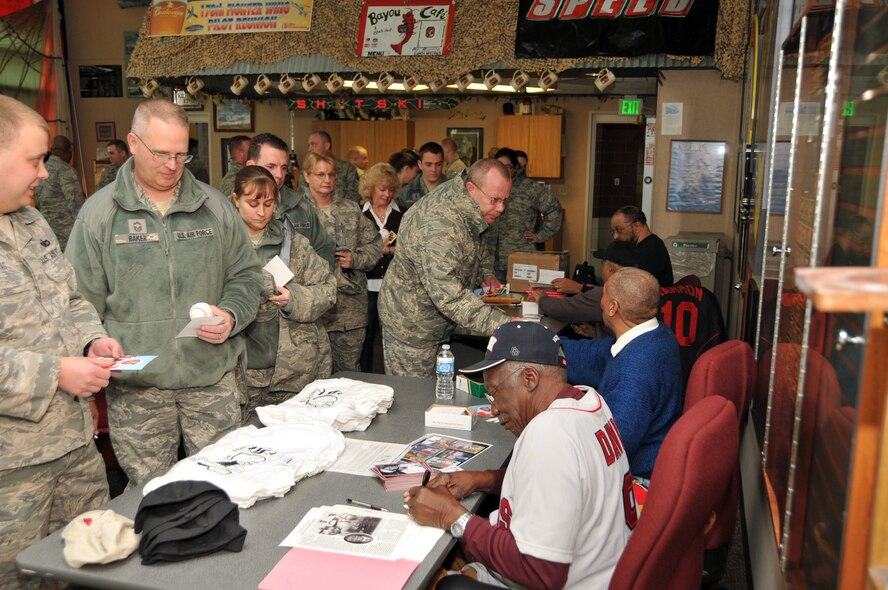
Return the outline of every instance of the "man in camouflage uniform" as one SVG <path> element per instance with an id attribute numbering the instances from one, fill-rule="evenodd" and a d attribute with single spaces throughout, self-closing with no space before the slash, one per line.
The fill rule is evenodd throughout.
<path id="1" fill-rule="evenodd" d="M 96 187 L 96 191 L 113 182 L 116 177 L 118 169 L 129 159 L 130 155 L 129 148 L 126 143 L 118 139 L 114 139 L 106 145 L 106 151 L 110 163 L 106 167 L 101 175 Z"/>
<path id="2" fill-rule="evenodd" d="M 443 150 L 444 162 L 443 174 L 449 179 L 453 178 L 468 168 L 461 159 L 456 142 L 452 137 L 446 137 L 441 142 L 441 146 Z"/>
<path id="3" fill-rule="evenodd" d="M 97 508 L 109 498 L 104 464 L 91 439 L 95 429 L 88 397 L 109 383 L 111 361 L 99 356 L 122 356 L 121 345 L 107 336 L 93 307 L 78 294 L 73 271 L 47 223 L 30 205 L 36 183 L 48 176 L 43 164 L 49 137 L 48 125 L 37 113 L 11 98 L 0 96 L 0 195 L 0 391 L 0 585 L 1 590 L 38 587 L 40 581 L 15 574 L 14 556 L 83 512 Z"/>
<path id="4" fill-rule="evenodd" d="M 115 452 L 132 485 L 140 484 L 175 464 L 181 436 L 187 454 L 193 454 L 240 424 L 240 405 L 247 395 L 234 370 L 245 344 L 241 333 L 256 315 L 262 284 L 261 268 L 242 222 L 228 199 L 211 186 L 198 182 L 186 169 L 189 123 L 184 109 L 165 100 L 143 101 L 136 109 L 128 138 L 133 157 L 121 168 L 114 182 L 89 199 L 73 227 L 66 254 L 74 266 L 83 295 L 96 307 L 110 335 L 117 337 L 132 354 L 158 355 L 145 369 L 123 376 L 107 389 L 109 429 Z M 190 306 L 205 301 L 221 323 L 200 326 L 196 338 L 175 338 L 189 321 Z"/>
<path id="5" fill-rule="evenodd" d="M 302 191 L 297 192 L 284 184 L 289 165 L 288 146 L 281 138 L 269 133 L 263 133 L 254 137 L 250 145 L 246 165 L 256 165 L 266 168 L 271 173 L 277 184 L 280 195 L 276 216 L 292 225 L 295 231 L 306 237 L 317 254 L 333 267 L 335 260 L 335 242 L 325 230 L 321 223 L 311 198 Z"/>
<path id="6" fill-rule="evenodd" d="M 337 194 L 360 205 L 363 203 L 358 190 L 359 177 L 355 165 L 347 161 L 336 159 L 337 167 L 337 172 L 335 190 Z M 316 152 L 332 156 L 332 139 L 328 132 L 318 131 L 309 135 L 307 145 L 308 152 Z M 299 176 L 297 189 L 305 190 L 305 178 Z"/>
<path id="7" fill-rule="evenodd" d="M 367 150 L 364 146 L 356 145 L 349 148 L 348 155 L 348 161 L 353 165 L 354 165 L 359 178 L 365 173 L 369 165 L 369 155 Z"/>
<path id="8" fill-rule="evenodd" d="M 44 163 L 49 177 L 34 190 L 37 206 L 55 234 L 63 251 L 75 219 L 85 199 L 81 183 L 76 171 L 69 164 L 72 154 L 71 141 L 60 135 L 52 139 L 51 152 Z"/>
<path id="9" fill-rule="evenodd" d="M 508 148 L 501 148 L 497 153 L 497 158 L 510 172 L 513 177 L 513 184 L 508 208 L 492 228 L 488 243 L 494 258 L 494 269 L 496 277 L 501 281 L 506 282 L 508 259 L 510 252 L 536 251 L 536 244 L 544 243 L 557 233 L 561 226 L 563 213 L 560 204 L 547 188 L 525 177 L 521 182 L 514 179 L 518 163 L 515 151 Z M 541 216 L 543 220 L 538 230 L 533 231 Z"/>
<path id="10" fill-rule="evenodd" d="M 421 146 L 419 152 L 420 160 L 419 164 L 420 174 L 409 183 L 403 187 L 397 197 L 396 202 L 401 209 L 405 210 L 414 204 L 447 179 L 443 176 L 444 154 L 441 145 L 435 142 L 428 142 Z"/>
<path id="11" fill-rule="evenodd" d="M 208 167 L 206 163 L 199 158 L 199 143 L 197 139 L 189 138 L 188 151 L 192 158 L 189 162 L 186 163 L 186 167 L 196 179 L 207 184 L 210 182 Z"/>
<path id="12" fill-rule="evenodd" d="M 230 138 L 228 145 L 229 157 L 227 165 L 227 170 L 220 183 L 219 189 L 225 197 L 230 197 L 234 188 L 234 181 L 237 174 L 244 166 L 248 158 L 249 147 L 251 139 L 247 136 L 243 135 L 238 135 Z"/>
<path id="13" fill-rule="evenodd" d="M 386 374 L 422 377 L 433 377 L 437 347 L 448 340 L 456 325 L 489 335 L 509 318 L 494 306 L 487 306 L 471 290 L 478 285 L 495 288 L 501 285 L 493 276 L 492 259 L 485 243 L 488 228 L 506 208 L 511 188 L 510 174 L 498 161 L 489 159 L 479 161 L 469 169 L 467 182 L 458 177 L 447 182 L 424 198 L 404 215 L 398 235 L 398 248 L 386 274 L 379 298 L 380 316 L 383 328 L 383 345 Z"/>

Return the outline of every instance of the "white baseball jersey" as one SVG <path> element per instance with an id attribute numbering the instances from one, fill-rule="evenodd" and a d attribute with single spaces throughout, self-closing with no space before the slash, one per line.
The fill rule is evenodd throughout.
<path id="1" fill-rule="evenodd" d="M 553 562 L 570 564 L 566 588 L 606 588 L 637 519 L 637 515 L 629 466 L 615 422 L 603 398 L 591 388 L 581 400 L 557 398 L 547 410 L 534 417 L 518 439 L 503 484 L 499 509 L 490 515 L 491 524 L 511 531 L 521 553 Z"/>

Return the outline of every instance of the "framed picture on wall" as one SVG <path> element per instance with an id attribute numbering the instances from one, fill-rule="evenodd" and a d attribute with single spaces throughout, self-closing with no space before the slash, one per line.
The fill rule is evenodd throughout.
<path id="1" fill-rule="evenodd" d="M 248 109 L 246 104 L 242 101 L 238 99 L 229 99 L 223 98 L 218 101 L 214 101 L 213 105 L 214 117 L 214 131 L 219 132 L 252 132 L 254 129 L 254 115 L 252 109 Z"/>
<path id="2" fill-rule="evenodd" d="M 95 122 L 96 136 L 96 140 L 100 142 L 107 142 L 116 139 L 116 127 L 115 122 Z"/>
<path id="3" fill-rule="evenodd" d="M 667 210 L 673 211 L 709 213 L 720 213 L 722 208 L 722 198 L 724 178 L 724 168 L 727 146 L 726 142 L 714 141 L 695 141 L 673 140 L 671 144 L 671 157 L 670 161 L 667 206 Z"/>
<path id="4" fill-rule="evenodd" d="M 483 158 L 483 128 L 447 128 L 447 135 L 455 141 L 457 145 L 457 150 L 462 161 L 468 166 Z"/>

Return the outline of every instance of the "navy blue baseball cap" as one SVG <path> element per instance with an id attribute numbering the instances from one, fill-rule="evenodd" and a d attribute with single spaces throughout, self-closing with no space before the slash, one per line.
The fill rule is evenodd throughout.
<path id="1" fill-rule="evenodd" d="M 507 361 L 521 361 L 547 365 L 551 365 L 566 368 L 566 361 L 558 335 L 538 322 L 524 321 L 506 323 L 499 327 L 489 340 L 484 360 L 471 366 L 460 369 L 461 373 L 469 374 L 478 373 L 494 367 Z"/>

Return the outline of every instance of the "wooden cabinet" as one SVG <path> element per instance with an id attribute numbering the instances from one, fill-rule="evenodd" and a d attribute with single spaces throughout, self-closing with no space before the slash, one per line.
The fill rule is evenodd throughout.
<path id="1" fill-rule="evenodd" d="M 337 158 L 347 160 L 348 151 L 351 146 L 358 145 L 365 147 L 368 151 L 370 164 L 387 161 L 392 154 L 413 145 L 414 134 L 412 121 L 398 120 L 388 121 L 314 120 L 312 124 L 312 132 L 325 131 L 330 134 L 333 144 L 333 152 Z"/>
<path id="2" fill-rule="evenodd" d="M 559 115 L 504 115 L 499 118 L 498 125 L 497 146 L 526 151 L 529 160 L 527 176 L 533 178 L 561 178 L 561 152 L 563 117 Z"/>

